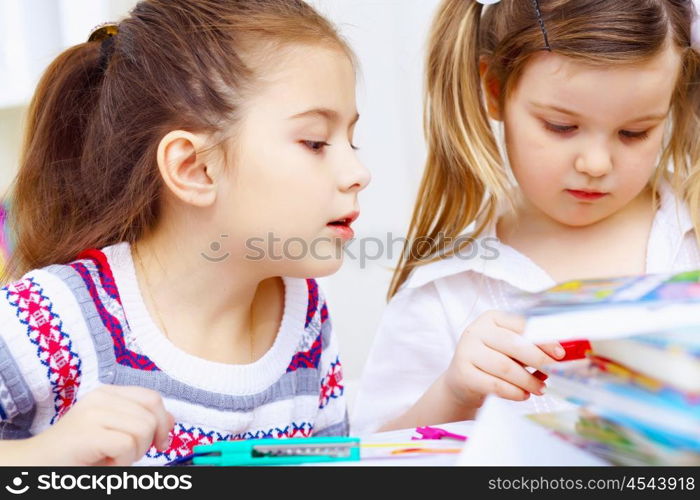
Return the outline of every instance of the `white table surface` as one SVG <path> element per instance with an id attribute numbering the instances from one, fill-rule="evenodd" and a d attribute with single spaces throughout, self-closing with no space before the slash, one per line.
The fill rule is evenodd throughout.
<path id="1" fill-rule="evenodd" d="M 458 422 L 433 426 L 469 437 L 466 443 L 452 440 L 428 441 L 411 441 L 411 437 L 417 434 L 413 428 L 362 436 L 362 443 L 416 443 L 423 446 L 462 448 L 461 454 L 424 454 L 406 455 L 388 458 L 367 458 L 368 453 L 363 450 L 363 459 L 359 462 L 343 462 L 335 465 L 358 466 L 519 466 L 598 466 L 610 464 L 563 440 L 544 428 L 525 418 L 525 414 L 562 410 L 572 406 L 568 403 L 553 396 L 533 396 L 527 402 L 517 403 L 493 397 L 487 399 L 474 421 Z"/>

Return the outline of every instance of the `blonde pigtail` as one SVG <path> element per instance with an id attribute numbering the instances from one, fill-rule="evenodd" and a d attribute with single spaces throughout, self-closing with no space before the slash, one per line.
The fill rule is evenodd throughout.
<path id="1" fill-rule="evenodd" d="M 695 235 L 700 246 L 700 49 L 691 49 L 685 68 L 689 72 L 688 79 L 687 93 L 678 101 L 678 121 L 674 135 L 673 152 L 674 166 L 680 164 L 682 168 L 674 168 L 674 177 L 679 178 L 682 185 L 677 187 L 678 191 L 684 194 L 683 199 L 688 205 L 695 230 Z"/>
<path id="2" fill-rule="evenodd" d="M 473 0 L 446 0 L 441 6 L 434 20 L 429 40 L 424 118 L 424 128 L 428 149 L 428 156 L 406 242 L 387 296 L 392 297 L 416 266 L 444 257 L 443 244 L 459 235 L 476 220 L 479 225 L 471 236 L 477 236 L 495 213 L 496 201 L 507 195 L 508 181 L 495 137 L 483 102 L 479 69 L 479 27 L 483 5 Z M 461 248 L 447 248 L 447 255 L 457 252 Z"/>

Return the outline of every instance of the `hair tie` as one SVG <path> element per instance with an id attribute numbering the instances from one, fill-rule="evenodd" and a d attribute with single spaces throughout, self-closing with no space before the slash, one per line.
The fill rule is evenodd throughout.
<path id="1" fill-rule="evenodd" d="M 119 32 L 118 24 L 114 23 L 105 23 L 93 28 L 88 39 L 88 43 L 98 41 L 101 43 L 101 54 L 99 62 L 99 66 L 103 72 L 105 71 L 108 65 L 114 50 L 114 38 Z"/>

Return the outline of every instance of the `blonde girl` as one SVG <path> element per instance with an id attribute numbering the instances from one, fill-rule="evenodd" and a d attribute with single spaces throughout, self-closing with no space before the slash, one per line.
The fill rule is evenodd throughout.
<path id="1" fill-rule="evenodd" d="M 515 314 L 522 305 L 517 293 L 539 291 L 564 280 L 700 269 L 698 242 L 700 219 L 700 27 L 692 0 L 442 0 L 433 24 L 428 51 L 425 117 L 428 158 L 409 232 L 409 240 L 388 292 L 391 299 L 381 323 L 360 390 L 355 422 L 357 432 L 470 419 L 489 393 L 517 401 L 545 393 L 545 383 L 529 371 L 562 358 L 561 345 L 534 346 L 522 339 L 523 319 Z"/>

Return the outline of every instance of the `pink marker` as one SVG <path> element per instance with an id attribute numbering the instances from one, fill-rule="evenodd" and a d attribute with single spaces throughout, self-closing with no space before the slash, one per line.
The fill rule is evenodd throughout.
<path id="1" fill-rule="evenodd" d="M 426 427 L 418 427 L 414 430 L 421 436 L 419 437 L 412 437 L 412 440 L 439 440 L 443 438 L 456 440 L 461 441 L 465 441 L 469 438 L 466 436 L 449 432 L 441 428 L 425 426 Z"/>

